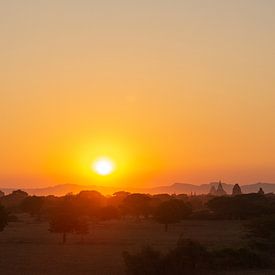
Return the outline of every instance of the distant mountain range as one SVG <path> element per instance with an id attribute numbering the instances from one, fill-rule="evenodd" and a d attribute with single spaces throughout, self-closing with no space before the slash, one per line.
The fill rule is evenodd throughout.
<path id="1" fill-rule="evenodd" d="M 199 185 L 195 185 L 186 183 L 174 183 L 173 185 L 167 186 L 163 186 L 150 189 L 148 189 L 148 193 L 154 193 L 152 194 L 159 193 L 175 193 L 177 194 L 182 193 L 189 194 L 193 193 L 200 194 L 205 194 L 209 193 L 210 190 L 212 186 L 213 186 L 217 187 L 219 183 L 218 182 L 214 182 L 212 183 Z M 254 193 L 259 191 L 259 187 L 263 189 L 265 193 L 270 193 L 275 192 L 275 184 L 271 183 L 256 183 L 254 184 L 242 185 L 241 188 L 243 193 Z M 231 194 L 234 184 L 230 184 L 222 183 L 223 189 L 228 193 L 226 194 Z"/>
<path id="2" fill-rule="evenodd" d="M 71 192 L 75 194 L 83 190 L 96 190 L 102 193 L 111 195 L 115 192 L 124 190 L 133 193 L 137 192 L 142 193 L 158 194 L 163 193 L 174 194 L 179 194 L 183 193 L 188 194 L 207 194 L 213 185 L 217 187 L 218 183 L 214 182 L 208 184 L 196 185 L 185 183 L 175 183 L 171 185 L 166 186 L 162 186 L 151 188 L 125 188 L 105 187 L 93 185 L 85 185 L 69 184 L 65 184 L 42 188 L 22 188 L 21 190 L 25 191 L 31 195 L 55 195 L 59 196 L 67 194 Z M 249 193 L 258 192 L 259 188 L 263 189 L 265 193 L 270 193 L 275 192 L 275 184 L 271 183 L 254 183 L 256 184 L 242 185 L 241 188 L 243 193 Z M 223 188 L 228 194 L 232 193 L 233 184 L 222 183 Z M 0 188 L 5 194 L 8 194 L 19 188 Z"/>

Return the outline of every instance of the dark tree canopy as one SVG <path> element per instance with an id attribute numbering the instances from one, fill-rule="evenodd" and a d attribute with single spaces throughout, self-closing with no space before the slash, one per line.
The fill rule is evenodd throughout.
<path id="1" fill-rule="evenodd" d="M 218 197 L 214 198 L 207 203 L 209 209 L 213 211 L 217 216 L 217 218 L 232 219 L 246 219 L 251 218 L 258 217 L 264 214 L 274 213 L 275 209 L 274 198 L 272 197 L 263 196 L 259 194 L 255 194 L 251 193 L 253 194 L 249 194 L 227 197 Z"/>
<path id="2" fill-rule="evenodd" d="M 89 222 L 87 218 L 88 217 L 79 217 L 77 220 L 73 230 L 76 234 L 81 235 L 82 239 L 83 242 L 83 236 L 89 234 Z"/>
<path id="3" fill-rule="evenodd" d="M 45 200 L 44 197 L 32 196 L 30 196 L 26 198 L 22 201 L 21 207 L 24 212 L 28 213 L 32 216 L 37 216 L 39 219 L 42 213 L 42 208 L 44 204 Z"/>
<path id="4" fill-rule="evenodd" d="M 78 220 L 69 213 L 57 213 L 51 217 L 50 222 L 50 226 L 49 231 L 53 233 L 62 233 L 63 235 L 63 243 L 66 243 L 66 235 L 69 233 L 73 233 L 77 225 Z"/>
<path id="5" fill-rule="evenodd" d="M 120 214 L 117 207 L 112 206 L 107 206 L 99 209 L 98 213 L 97 217 L 98 215 L 99 220 L 103 221 L 115 219 L 119 219 L 120 218 Z"/>
<path id="6" fill-rule="evenodd" d="M 18 190 L 14 191 L 10 194 L 7 195 L 3 197 L 1 197 L 1 204 L 5 207 L 10 210 L 19 210 L 17 209 L 21 207 L 20 206 L 23 200 L 28 197 L 28 194 L 25 192 L 21 190 Z"/>
<path id="7" fill-rule="evenodd" d="M 61 233 L 63 236 L 62 240 L 63 244 L 66 243 L 67 233 L 73 233 L 86 234 L 87 230 L 88 230 L 88 226 L 84 217 L 81 212 L 78 212 L 79 208 L 77 207 L 75 197 L 73 196 L 66 196 L 59 202 L 58 206 L 53 209 L 50 216 L 49 226 L 50 225 L 49 231 L 53 233 Z"/>
<path id="8" fill-rule="evenodd" d="M 160 223 L 165 225 L 165 231 L 169 230 L 168 229 L 168 225 L 171 224 L 180 222 L 183 219 L 187 217 L 191 214 L 192 210 L 190 206 L 182 201 L 182 200 L 175 199 L 171 199 L 171 200 L 163 202 L 159 206 L 156 210 L 154 216 L 156 221 Z"/>
<path id="9" fill-rule="evenodd" d="M 149 215 L 151 211 L 150 204 L 151 199 L 148 195 L 144 194 L 134 193 L 136 194 L 131 194 L 126 197 L 123 201 L 122 207 L 126 214 L 134 216 L 138 218 L 141 216 L 145 216 L 145 217 Z"/>
<path id="10" fill-rule="evenodd" d="M 3 231 L 6 226 L 8 223 L 8 213 L 5 208 L 1 205 L 0 206 L 0 231 Z"/>

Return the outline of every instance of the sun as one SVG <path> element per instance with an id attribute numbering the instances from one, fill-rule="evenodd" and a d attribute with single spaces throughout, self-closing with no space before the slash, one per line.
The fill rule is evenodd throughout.
<path id="1" fill-rule="evenodd" d="M 99 158 L 101 159 L 97 159 L 92 165 L 92 169 L 98 174 L 104 176 L 106 176 L 110 174 L 115 171 L 115 167 L 114 162 L 107 158 Z"/>

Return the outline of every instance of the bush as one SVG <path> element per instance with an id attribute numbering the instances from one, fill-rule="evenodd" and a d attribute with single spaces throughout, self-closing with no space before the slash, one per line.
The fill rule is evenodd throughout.
<path id="1" fill-rule="evenodd" d="M 196 271 L 207 270 L 211 268 L 211 256 L 207 249 L 199 243 L 188 239 L 180 239 L 175 249 L 170 250 L 164 258 L 162 263 L 163 267 L 162 270 L 164 273 L 162 274 L 186 274 L 195 273 Z"/>
<path id="2" fill-rule="evenodd" d="M 136 275 L 148 274 L 153 275 L 164 275 L 199 274 L 204 274 L 211 273 L 215 271 L 234 270 L 261 269 L 270 267 L 270 258 L 266 255 L 254 251 L 246 247 L 234 249 L 230 248 L 211 251 L 199 243 L 191 240 L 181 239 L 175 248 L 171 250 L 165 255 L 149 247 L 144 248 L 134 256 L 126 252 L 123 253 L 127 274 Z"/>
<path id="3" fill-rule="evenodd" d="M 225 248 L 227 249 L 217 250 L 212 253 L 212 256 L 215 260 L 215 265 L 212 267 L 218 270 L 230 270 L 234 269 L 238 270 L 247 269 L 262 269 L 266 268 L 270 266 L 270 260 L 268 256 L 259 253 L 252 250 L 248 248 L 237 248 L 239 249 Z"/>
<path id="4" fill-rule="evenodd" d="M 247 233 L 245 237 L 250 241 L 250 245 L 255 249 L 263 250 L 264 251 L 268 250 L 270 252 L 274 253 L 275 251 L 275 214 L 271 215 L 265 216 L 258 218 L 256 218 L 252 220 L 245 224 L 246 229 Z"/>
<path id="5" fill-rule="evenodd" d="M 131 255 L 131 254 L 127 252 L 123 252 L 123 256 L 126 267 L 126 272 L 127 274 L 138 275 L 153 275 L 162 274 L 161 269 L 161 264 L 163 260 L 162 257 L 161 253 L 155 250 L 148 246 L 149 247 L 145 247 L 139 252 L 135 255 Z"/>

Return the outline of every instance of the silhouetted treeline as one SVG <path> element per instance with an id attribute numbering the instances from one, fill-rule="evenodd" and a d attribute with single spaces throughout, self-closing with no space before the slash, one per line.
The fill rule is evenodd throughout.
<path id="1" fill-rule="evenodd" d="M 112 196 L 104 196 L 96 191 L 81 191 L 78 195 L 69 194 L 63 197 L 49 196 L 29 196 L 25 191 L 17 190 L 8 195 L 0 197 L 0 204 L 10 211 L 15 213 L 22 211 L 27 212 L 34 216 L 44 215 L 51 208 L 55 206 L 66 197 L 70 197 L 75 200 L 75 204 L 77 204 L 81 211 L 88 211 L 91 216 L 91 208 L 95 212 L 100 208 L 113 206 L 120 216 L 131 216 L 137 219 L 150 217 L 154 214 L 156 209 L 163 203 L 172 200 L 179 200 L 187 204 L 192 210 L 192 215 L 188 216 L 191 218 L 196 218 L 196 216 L 202 216 L 204 212 L 206 219 L 209 214 L 217 216 L 217 218 L 240 219 L 244 219 L 274 211 L 275 207 L 275 194 L 262 194 L 256 193 L 231 196 L 223 196 L 217 197 L 210 195 L 187 196 L 186 194 L 171 195 L 167 194 L 161 194 L 153 195 L 136 193 L 132 194 L 123 191 L 114 193 Z"/>
<path id="2" fill-rule="evenodd" d="M 68 233 L 76 233 L 84 236 L 88 232 L 90 223 L 114 219 L 126 219 L 131 218 L 139 221 L 143 219 L 151 219 L 163 225 L 166 232 L 171 224 L 177 223 L 185 219 L 204 219 L 208 220 L 217 219 L 250 219 L 260 217 L 264 215 L 275 213 L 275 195 L 258 193 L 252 194 L 244 194 L 229 196 L 220 196 L 218 197 L 210 195 L 188 196 L 185 194 L 174 195 L 164 194 L 153 195 L 136 193 L 132 194 L 124 191 L 114 193 L 112 196 L 104 196 L 96 191 L 81 191 L 78 195 L 70 194 L 61 197 L 51 196 L 30 196 L 25 192 L 18 190 L 8 195 L 0 197 L 0 204 L 4 206 L 11 220 L 12 214 L 20 212 L 29 213 L 36 221 L 45 220 L 49 221 L 51 232 L 62 233 L 64 243 Z"/>
<path id="3" fill-rule="evenodd" d="M 275 213 L 275 196 L 272 194 L 268 195 L 254 194 L 245 194 L 243 195 L 234 196 L 226 197 L 218 197 L 211 199 L 213 200 L 208 201 L 207 206 L 212 213 L 214 213 L 218 219 L 249 219 L 257 217 L 264 215 Z"/>

